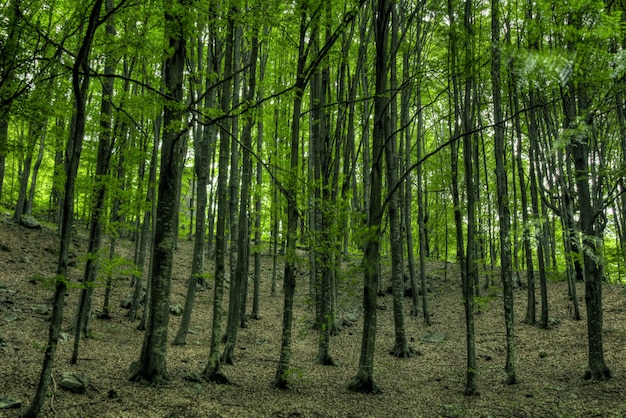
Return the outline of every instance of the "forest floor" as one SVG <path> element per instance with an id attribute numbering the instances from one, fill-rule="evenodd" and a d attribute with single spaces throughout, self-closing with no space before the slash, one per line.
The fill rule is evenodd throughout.
<path id="1" fill-rule="evenodd" d="M 604 344 L 606 361 L 614 376 L 610 381 L 592 382 L 581 380 L 587 361 L 586 322 L 572 320 L 565 282 L 549 282 L 550 330 L 523 324 L 526 291 L 515 293 L 517 385 L 504 383 L 505 342 L 502 297 L 493 288 L 480 300 L 476 321 L 476 343 L 478 359 L 478 396 L 464 397 L 465 361 L 465 327 L 458 268 L 451 264 L 445 281 L 442 263 L 428 263 L 431 280 L 429 297 L 432 325 L 428 327 L 421 318 L 410 318 L 410 299 L 405 299 L 406 327 L 413 348 L 421 354 L 404 360 L 388 355 L 394 341 L 392 301 L 390 294 L 379 299 L 375 370 L 375 378 L 383 393 L 375 396 L 348 392 L 345 384 L 356 374 L 360 350 L 362 317 L 331 340 L 331 351 L 338 366 L 315 365 L 318 334 L 311 329 L 312 307 L 307 300 L 307 276 L 299 276 L 292 344 L 292 389 L 284 391 L 271 387 L 279 357 L 282 311 L 282 293 L 270 297 L 271 258 L 265 255 L 262 268 L 261 320 L 251 320 L 247 329 L 240 329 L 234 366 L 223 366 L 224 373 L 237 385 L 225 386 L 191 382 L 184 377 L 202 372 L 208 358 L 213 290 L 198 292 L 186 346 L 168 346 L 169 385 L 151 388 L 127 381 L 129 365 L 139 357 L 143 335 L 127 317 L 119 302 L 131 292 L 128 279 L 116 280 L 112 295 L 112 320 L 92 319 L 93 338 L 82 340 L 78 365 L 69 365 L 73 340 L 59 344 L 49 397 L 41 414 L 46 417 L 450 417 L 557 417 L 626 416 L 626 356 L 626 288 L 620 284 L 604 286 Z M 54 277 L 58 242 L 53 229 L 29 230 L 13 225 L 3 216 L 0 229 L 0 393 L 29 403 L 34 393 L 46 345 L 53 289 L 43 280 Z M 191 263 L 192 243 L 181 239 L 175 258 L 171 303 L 183 303 Z M 361 294 L 357 255 L 344 272 L 340 318 L 359 306 Z M 61 372 L 85 373 L 91 382 L 86 394 L 74 394 L 58 388 Z M 72 282 L 77 283 L 83 272 L 86 231 L 80 230 L 71 250 L 78 263 L 69 271 Z M 63 324 L 67 329 L 74 315 L 79 289 L 69 288 Z M 169 338 L 174 338 L 181 317 L 171 316 Z M 94 309 L 100 309 L 104 289 L 96 287 Z M 120 248 L 130 257 L 134 244 L 120 240 Z M 0 410 L 0 416 L 19 416 L 20 410 Z M 577 288 L 584 318 L 584 288 Z"/>

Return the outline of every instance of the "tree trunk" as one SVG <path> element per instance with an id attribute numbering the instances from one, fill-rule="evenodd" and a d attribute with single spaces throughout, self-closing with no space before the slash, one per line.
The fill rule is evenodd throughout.
<path id="1" fill-rule="evenodd" d="M 62 322 L 67 279 L 68 258 L 73 219 L 74 189 L 79 163 L 85 129 L 86 113 L 86 102 L 90 79 L 89 58 L 92 43 L 100 15 L 103 0 L 96 0 L 90 13 L 88 25 L 72 70 L 72 83 L 74 98 L 74 121 L 67 146 L 65 159 L 68 170 L 65 185 L 65 195 L 63 201 L 63 219 L 58 262 L 56 272 L 56 280 L 52 314 L 44 359 L 36 391 L 31 403 L 25 412 L 24 417 L 37 417 L 46 399 Z"/>
<path id="2" fill-rule="evenodd" d="M 599 212 L 594 206 L 593 200 L 590 190 L 589 154 L 590 130 L 591 116 L 587 115 L 588 110 L 585 105 L 586 100 L 580 98 L 576 99 L 567 92 L 563 98 L 565 125 L 569 133 L 571 156 L 574 164 L 576 188 L 578 193 L 579 224 L 582 235 L 582 245 L 585 285 L 585 296 L 587 320 L 588 350 L 588 365 L 582 378 L 595 381 L 611 379 L 612 375 L 604 360 L 603 341 L 602 283 L 604 278 L 597 243 L 602 242 L 600 228 L 597 224 Z M 577 110 L 576 102 L 580 103 Z"/>
<path id="3" fill-rule="evenodd" d="M 32 174 L 31 182 L 24 212 L 25 215 L 32 215 L 33 204 L 37 183 L 37 179 L 40 167 L 43 160 L 45 148 L 46 131 L 45 127 L 42 132 L 40 136 L 39 149 L 37 158 L 33 167 Z M 44 122 L 44 127 L 46 126 L 48 121 Z"/>
<path id="4" fill-rule="evenodd" d="M 183 97 L 183 73 L 185 65 L 186 17 L 187 8 L 184 4 L 166 0 L 164 4 L 165 16 L 165 41 L 169 46 L 171 53 L 165 60 L 164 71 L 165 88 L 169 98 L 164 108 L 164 123 L 156 216 L 156 222 L 152 250 L 154 258 L 150 288 L 150 302 L 145 334 L 139 361 L 131 365 L 131 381 L 146 381 L 155 385 L 164 384 L 169 378 L 166 359 L 172 263 L 177 227 L 176 223 L 179 204 L 180 187 L 177 183 L 182 169 L 184 143 L 186 136 L 180 125 L 184 116 L 184 111 L 180 107 Z"/>
<path id="5" fill-rule="evenodd" d="M 192 259 L 191 274 L 188 281 L 185 303 L 178 331 L 173 343 L 175 345 L 186 345 L 186 338 L 188 333 L 196 290 L 199 283 L 203 283 L 204 254 L 205 250 L 207 209 L 207 188 L 209 181 L 209 158 L 212 124 L 202 127 L 198 126 L 194 140 L 194 171 L 197 178 L 197 183 L 195 235 L 192 231 L 192 224 L 190 220 L 190 239 L 193 234 L 194 244 Z M 216 95 L 216 90 L 208 87 L 204 102 L 204 108 L 209 109 L 214 106 Z M 203 74 L 203 58 L 202 53 L 204 45 L 202 41 L 198 40 L 197 68 L 199 74 Z M 201 80 L 194 79 L 194 86 L 199 97 L 203 93 Z M 211 48 L 208 48 L 209 52 L 209 62 L 211 59 Z M 193 211 L 191 217 L 193 218 Z"/>
<path id="6" fill-rule="evenodd" d="M 229 137 L 232 142 L 231 149 L 229 176 L 229 193 L 228 197 L 229 207 L 228 213 L 230 222 L 228 232 L 230 237 L 229 264 L 230 280 L 227 325 L 224 341 L 225 343 L 231 334 L 236 333 L 236 329 L 239 325 L 239 315 L 242 284 L 237 281 L 242 279 L 237 276 L 237 258 L 239 254 L 239 227 L 240 173 L 240 160 L 239 119 L 235 115 L 230 121 L 232 127 L 229 133 Z M 240 52 L 242 35 L 242 29 L 240 24 L 236 23 L 234 31 L 232 63 L 232 99 L 232 109 L 239 105 L 240 74 L 239 73 L 241 56 Z M 227 345 L 222 355 L 222 361 L 232 364 L 232 354 L 226 351 Z M 230 15 L 236 17 L 239 13 L 239 9 L 234 5 L 230 10 Z M 230 109 L 224 111 L 229 113 Z"/>
<path id="7" fill-rule="evenodd" d="M 285 192 L 287 203 L 286 213 L 287 217 L 286 246 L 284 269 L 284 301 L 280 355 L 273 385 L 278 388 L 285 389 L 289 386 L 290 381 L 289 370 L 291 354 L 291 345 L 293 314 L 293 303 L 296 280 L 297 259 L 296 252 L 297 229 L 298 223 L 297 188 L 297 173 L 299 173 L 299 155 L 300 123 L 302 100 L 306 81 L 303 77 L 306 57 L 305 46 L 307 31 L 307 9 L 303 8 L 300 19 L 300 32 L 297 71 L 297 77 L 293 108 L 291 132 L 290 176 L 287 181 Z"/>
<path id="8" fill-rule="evenodd" d="M 497 197 L 499 222 L 501 269 L 500 275 L 503 286 L 503 293 L 506 335 L 506 356 L 505 371 L 507 375 L 507 384 L 516 384 L 515 356 L 514 309 L 510 225 L 510 213 L 508 197 L 508 184 L 506 164 L 507 153 L 504 138 L 504 125 L 502 111 L 500 74 L 501 70 L 500 57 L 500 5 L 499 0 L 492 0 L 491 5 L 492 64 L 491 68 L 494 116 L 494 150 L 496 166 Z"/>
<path id="9" fill-rule="evenodd" d="M 256 185 L 254 209 L 255 217 L 254 240 L 255 245 L 254 258 L 254 268 L 255 272 L 253 294 L 253 302 L 251 318 L 257 320 L 261 320 L 260 307 L 261 266 L 261 207 L 262 203 L 261 194 L 261 189 L 263 182 L 263 165 L 261 161 L 257 161 L 256 166 Z M 256 152 L 259 157 L 262 155 L 264 130 L 263 113 L 263 107 L 260 103 L 257 108 L 258 113 L 257 124 L 257 137 Z M 260 57 L 259 80 L 263 84 L 267 59 L 267 52 Z M 257 101 L 262 102 L 264 95 L 263 88 L 260 86 Z M 267 34 L 267 26 L 265 31 Z"/>
<path id="10" fill-rule="evenodd" d="M 220 132 L 220 142 L 218 166 L 217 191 L 217 217 L 215 223 L 215 274 L 213 308 L 213 316 L 211 328 L 211 337 L 209 358 L 202 374 L 204 380 L 219 384 L 229 384 L 230 382 L 221 370 L 220 349 L 223 309 L 224 281 L 226 266 L 225 256 L 227 243 L 226 234 L 226 225 L 228 205 L 228 164 L 230 153 L 230 146 L 229 135 L 230 121 L 227 119 L 222 122 Z M 225 38 L 225 49 L 224 82 L 222 87 L 221 104 L 222 110 L 226 113 L 230 110 L 232 84 L 231 83 L 234 28 L 234 21 L 228 20 Z M 210 14 L 214 14 L 214 10 L 210 9 Z"/>
<path id="11" fill-rule="evenodd" d="M 548 310 L 547 283 L 545 267 L 544 244 L 539 207 L 538 188 L 536 170 L 537 165 L 536 161 L 538 136 L 537 116 L 534 108 L 535 100 L 532 89 L 530 93 L 529 130 L 530 149 L 529 156 L 529 183 L 531 198 L 531 205 L 533 214 L 534 226 L 534 233 L 537 249 L 537 258 L 539 274 L 540 288 L 541 306 L 540 325 L 544 328 L 548 328 Z"/>
<path id="12" fill-rule="evenodd" d="M 100 116 L 100 131 L 97 154 L 97 162 L 93 193 L 95 197 L 91 217 L 87 259 L 83 279 L 83 288 L 81 289 L 76 317 L 76 325 L 72 357 L 69 364 L 77 364 L 80 339 L 90 337 L 89 326 L 89 321 L 91 313 L 91 303 L 99 262 L 99 254 L 101 246 L 105 216 L 105 204 L 107 188 L 107 178 L 113 146 L 113 139 L 111 133 L 111 120 L 112 114 L 111 99 L 113 94 L 115 65 L 115 55 L 109 54 L 106 58 L 104 73 L 103 93 L 101 101 Z M 106 24 L 107 38 L 112 39 L 116 34 L 114 21 L 111 17 Z M 105 0 L 105 12 L 109 13 L 114 7 L 113 0 Z"/>
<path id="13" fill-rule="evenodd" d="M 240 326 L 240 321 L 244 321 L 247 291 L 250 237 L 249 225 L 250 207 L 250 195 L 249 191 L 252 180 L 252 165 L 250 153 L 252 145 L 252 129 L 255 118 L 251 117 L 246 120 L 242 133 L 242 145 L 243 153 L 238 225 L 237 248 L 239 252 L 234 275 L 231 279 L 231 287 L 234 291 L 235 299 L 231 299 L 232 309 L 230 313 L 233 317 L 228 319 L 227 338 L 222 357 L 222 361 L 227 364 L 233 364 L 234 349 L 237 339 L 238 330 Z M 248 90 L 245 98 L 246 102 L 251 103 L 256 95 L 256 72 L 258 52 L 258 38 L 253 36 L 250 54 L 250 61 Z"/>
<path id="14" fill-rule="evenodd" d="M 383 156 L 385 141 L 386 125 L 388 121 L 388 99 L 386 95 L 387 85 L 387 46 L 389 19 L 392 5 L 386 0 L 377 0 L 374 4 L 376 8 L 373 14 L 373 25 L 375 32 L 376 55 L 375 60 L 376 85 L 374 99 L 375 116 L 372 143 L 372 154 L 371 169 L 369 176 L 370 182 L 367 233 L 365 237 L 363 265 L 364 269 L 364 282 L 363 301 L 364 317 L 359 366 L 356 376 L 348 384 L 348 389 L 355 392 L 372 393 L 382 392 L 374 380 L 374 353 L 376 333 L 377 313 L 377 290 L 379 278 L 380 248 L 380 229 L 383 212 L 382 203 L 382 186 Z"/>
<path id="15" fill-rule="evenodd" d="M 161 119 L 159 116 L 154 123 L 154 141 L 150 165 L 148 188 L 145 200 L 147 208 L 144 213 L 139 241 L 139 246 L 135 263 L 135 269 L 137 270 L 135 284 L 130 308 L 128 314 L 128 320 L 134 321 L 141 302 L 141 297 L 143 290 L 143 279 L 145 267 L 145 263 L 146 251 L 151 229 L 153 230 L 154 219 L 153 217 L 156 211 L 155 203 L 156 201 L 156 190 L 154 186 L 156 179 L 157 164 L 161 123 Z M 148 306 L 148 291 L 146 291 L 144 303 L 144 317 L 147 312 Z M 152 254 L 150 260 L 150 268 L 152 264 Z"/>

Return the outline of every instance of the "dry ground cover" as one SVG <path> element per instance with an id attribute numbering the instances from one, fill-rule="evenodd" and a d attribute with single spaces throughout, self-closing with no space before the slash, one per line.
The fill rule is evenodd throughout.
<path id="1" fill-rule="evenodd" d="M 518 385 L 504 385 L 504 323 L 500 299 L 496 292 L 480 301 L 481 312 L 476 316 L 479 397 L 463 396 L 465 353 L 464 324 L 459 274 L 452 267 L 445 283 L 438 264 L 429 266 L 435 278 L 429 300 L 434 323 L 428 328 L 418 319 L 408 317 L 410 299 L 406 299 L 407 326 L 412 346 L 422 354 L 409 359 L 395 359 L 388 354 L 393 342 L 393 322 L 390 296 L 380 297 L 375 376 L 384 393 L 380 395 L 355 394 L 346 390 L 346 383 L 355 375 L 359 357 L 361 319 L 330 340 L 337 367 L 315 365 L 317 334 L 310 329 L 311 308 L 306 299 L 306 276 L 299 277 L 292 360 L 292 390 L 280 391 L 271 387 L 279 352 L 283 296 L 270 297 L 270 259 L 264 260 L 261 309 L 262 319 L 239 331 L 235 366 L 224 366 L 224 371 L 236 385 L 224 386 L 192 382 L 185 377 L 202 371 L 208 356 L 212 290 L 198 293 L 187 346 L 168 346 L 169 385 L 162 387 L 146 387 L 127 381 L 128 367 L 139 355 L 143 334 L 128 320 L 118 302 L 130 292 L 127 278 L 114 283 L 112 320 L 92 320 L 93 338 L 82 342 L 78 365 L 70 366 L 71 341 L 59 345 L 50 396 L 41 415 L 48 417 L 448 417 L 457 416 L 511 417 L 626 416 L 626 399 L 624 395 L 626 331 L 626 292 L 621 285 L 605 286 L 605 358 L 615 377 L 609 381 L 592 383 L 580 380 L 586 361 L 586 323 L 570 319 L 565 283 L 550 283 L 549 300 L 554 326 L 549 331 L 522 324 L 525 292 L 516 292 L 516 316 Z M 52 291 L 40 279 L 53 277 L 56 260 L 56 235 L 48 228 L 35 232 L 8 223 L 6 216 L 0 226 L 0 392 L 28 403 L 34 392 L 46 344 L 49 314 L 41 306 L 50 306 Z M 182 303 L 190 267 L 191 243 L 182 240 L 176 254 L 171 303 Z M 57 387 L 60 376 L 63 371 L 86 373 L 91 382 L 86 394 L 72 394 Z M 342 315 L 360 301 L 359 274 L 353 262 L 343 294 L 350 295 L 342 300 Z M 82 273 L 81 255 L 87 244 L 80 231 L 73 245 L 78 264 L 70 270 L 72 281 L 77 282 Z M 68 327 L 74 314 L 78 289 L 69 289 L 64 322 Z M 175 335 L 180 317 L 170 317 L 170 338 Z M 103 289 L 96 289 L 95 308 L 101 307 Z M 0 410 L 0 416 L 19 416 L 19 410 Z M 132 244 L 124 241 L 121 245 L 131 255 Z M 424 341 L 428 335 L 438 337 L 432 342 Z"/>

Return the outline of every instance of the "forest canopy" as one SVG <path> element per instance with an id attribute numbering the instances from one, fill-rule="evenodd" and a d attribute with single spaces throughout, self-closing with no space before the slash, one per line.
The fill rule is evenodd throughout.
<path id="1" fill-rule="evenodd" d="M 626 281 L 626 64 L 625 1 L 615 1 L 385 0 L 220 1 L 170 0 L 140 2 L 132 0 L 6 0 L 0 7 L 0 201 L 17 225 L 53 227 L 60 235 L 49 343 L 37 394 L 28 411 L 33 417 L 41 408 L 49 381 L 63 311 L 72 234 L 83 225 L 90 233 L 75 322 L 75 362 L 81 339 L 88 337 L 94 290 L 108 292 L 101 315 L 109 315 L 108 293 L 116 284 L 106 272 L 116 256 L 116 239 L 132 239 L 136 247 L 126 272 L 134 287 L 128 318 L 139 319 L 146 334 L 139 358 L 131 367 L 131 380 L 162 384 L 169 379 L 166 350 L 173 253 L 179 240 L 193 240 L 193 257 L 182 322 L 174 344 L 185 344 L 196 288 L 212 287 L 213 313 L 209 360 L 201 378 L 216 383 L 229 382 L 220 365 L 232 362 L 238 328 L 247 326 L 248 276 L 253 297 L 251 318 L 259 317 L 260 254 L 263 250 L 284 261 L 284 272 L 271 278 L 272 294 L 283 291 L 282 339 L 274 386 L 288 388 L 295 287 L 305 286 L 315 312 L 314 330 L 320 333 L 317 362 L 332 365 L 330 336 L 336 334 L 341 263 L 354 255 L 361 259 L 363 334 L 358 372 L 347 387 L 360 392 L 379 392 L 374 376 L 377 297 L 388 289 L 393 294 L 394 334 L 393 355 L 404 359 L 416 354 L 405 333 L 404 295 L 410 292 L 410 317 L 421 317 L 429 325 L 427 260 L 459 264 L 467 333 L 466 395 L 475 394 L 474 302 L 492 287 L 501 288 L 506 330 L 506 381 L 516 384 L 514 292 L 525 292 L 526 324 L 549 327 L 547 287 L 551 280 L 566 280 L 574 319 L 581 319 L 575 284 L 584 283 L 589 362 L 584 377 L 594 381 L 612 378 L 602 354 L 602 285 Z M 227 333 L 222 350 L 222 318 Z"/>

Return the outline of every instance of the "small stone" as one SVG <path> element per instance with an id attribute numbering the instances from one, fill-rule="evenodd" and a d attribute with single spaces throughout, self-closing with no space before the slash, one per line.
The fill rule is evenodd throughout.
<path id="1" fill-rule="evenodd" d="M 37 305 L 32 307 L 31 306 L 31 310 L 36 314 L 41 315 L 47 315 L 49 311 L 49 308 L 45 305 Z"/>
<path id="2" fill-rule="evenodd" d="M 60 387 L 64 389 L 74 393 L 81 394 L 85 393 L 87 388 L 89 384 L 89 379 L 86 375 L 80 374 L 75 374 L 68 372 L 64 372 L 60 383 Z"/>
<path id="3" fill-rule="evenodd" d="M 18 315 L 17 314 L 13 312 L 8 312 L 4 317 L 4 321 L 8 323 L 10 323 L 18 319 Z"/>
<path id="4" fill-rule="evenodd" d="M 22 217 L 19 223 L 23 226 L 30 229 L 34 229 L 41 230 L 42 228 L 39 222 L 33 217 L 29 215 L 27 215 Z"/>
<path id="5" fill-rule="evenodd" d="M 446 337 L 446 335 L 442 333 L 432 332 L 428 332 L 420 336 L 420 340 L 426 342 L 437 343 L 441 343 L 445 341 Z"/>
<path id="6" fill-rule="evenodd" d="M 0 409 L 16 409 L 21 407 L 22 405 L 22 401 L 13 398 L 7 395 L 1 394 L 0 395 Z"/>
<path id="7" fill-rule="evenodd" d="M 69 340 L 69 334 L 65 332 L 60 332 L 59 335 L 59 342 L 63 343 L 67 343 Z"/>

